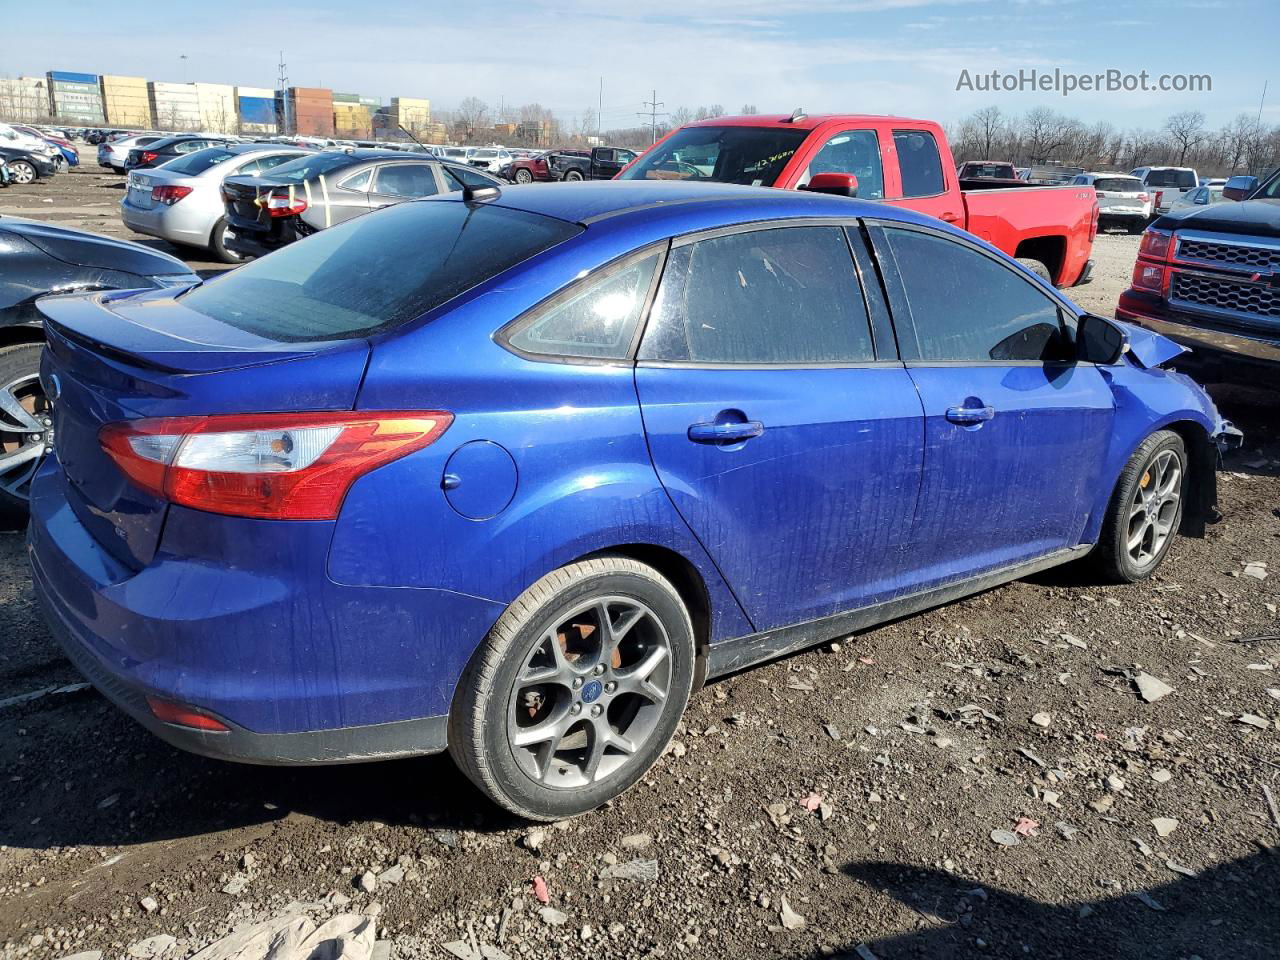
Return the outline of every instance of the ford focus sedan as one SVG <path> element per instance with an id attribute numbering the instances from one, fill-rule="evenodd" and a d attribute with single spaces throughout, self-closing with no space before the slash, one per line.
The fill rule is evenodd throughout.
<path id="1" fill-rule="evenodd" d="M 55 449 L 32 483 L 28 555 L 50 627 L 84 674 L 123 710 L 170 743 L 211 756 L 261 763 L 328 763 L 447 751 L 485 794 L 523 817 L 549 820 L 587 811 L 631 787 L 662 754 L 691 695 L 706 680 L 1056 565 L 1087 558 L 1101 578 L 1138 581 L 1158 568 L 1180 532 L 1199 534 L 1214 515 L 1216 444 L 1238 435 L 1191 380 L 1164 367 L 1182 348 L 1145 331 L 1088 315 L 995 249 L 938 221 L 865 201 L 737 186 L 615 181 L 565 191 L 513 186 L 403 203 L 331 228 L 185 293 L 105 294 L 48 300 L 43 381 L 57 398 Z"/>

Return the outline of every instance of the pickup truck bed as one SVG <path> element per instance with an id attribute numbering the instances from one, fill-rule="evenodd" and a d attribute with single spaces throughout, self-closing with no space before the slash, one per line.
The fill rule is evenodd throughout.
<path id="1" fill-rule="evenodd" d="M 803 190 L 818 173 L 856 176 L 859 197 L 911 209 L 963 227 L 1015 258 L 1059 286 L 1071 286 L 1089 279 L 1091 246 L 1097 227 L 1097 198 L 1092 186 L 1040 186 L 1023 182 L 985 180 L 960 184 L 943 128 L 930 121 L 867 115 L 810 116 L 794 115 L 723 117 L 696 122 L 674 130 L 621 171 L 618 179 L 678 179 L 736 183 Z"/>

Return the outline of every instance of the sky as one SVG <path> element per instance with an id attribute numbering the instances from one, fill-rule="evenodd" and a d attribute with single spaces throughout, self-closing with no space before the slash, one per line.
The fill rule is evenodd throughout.
<path id="1" fill-rule="evenodd" d="M 304 4 L 232 0 L 182 5 L 136 0 L 63 0 L 40 15 L 24 0 L 0 0 L 0 75 L 41 74 L 49 70 L 140 75 L 152 80 L 217 82 L 274 88 L 282 48 L 290 83 L 381 97 L 422 95 L 444 110 L 473 95 L 493 104 L 540 102 L 568 122 L 595 106 L 603 77 L 603 127 L 632 126 L 655 90 L 664 111 L 721 103 L 730 113 L 752 103 L 763 113 L 792 111 L 900 114 L 949 122 L 991 103 L 1010 113 L 1042 105 L 1093 122 L 1157 129 L 1171 112 L 1200 109 L 1215 126 L 1245 111 L 1256 116 L 1264 82 L 1270 80 L 1263 120 L 1280 124 L 1280 69 L 1275 56 L 1280 7 L 1274 0 L 653 0 L 527 0 L 503 3 L 313 0 Z M 1056 69 L 1084 75 L 1107 71 L 1210 75 L 1213 90 L 1193 93 L 985 92 L 956 89 L 962 75 Z"/>

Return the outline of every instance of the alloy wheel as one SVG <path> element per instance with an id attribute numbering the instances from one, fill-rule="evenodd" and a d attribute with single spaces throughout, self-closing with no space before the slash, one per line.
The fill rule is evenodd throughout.
<path id="1" fill-rule="evenodd" d="M 671 640 L 656 614 L 645 604 L 633 598 L 610 596 L 582 603 L 541 635 L 526 657 L 511 692 L 507 728 L 508 743 L 521 770 L 533 780 L 550 788 L 571 789 L 604 781 L 625 769 L 657 728 L 673 677 Z"/>
<path id="2" fill-rule="evenodd" d="M 1130 506 L 1125 548 L 1134 562 L 1140 566 L 1147 566 L 1158 557 L 1174 531 L 1181 495 L 1182 463 L 1175 451 L 1166 449 L 1160 452 L 1146 465 L 1137 485 Z"/>
<path id="3" fill-rule="evenodd" d="M 20 161 L 10 164 L 10 170 L 13 181 L 19 184 L 30 184 L 35 178 L 35 170 L 31 165 L 24 161 Z"/>
<path id="4" fill-rule="evenodd" d="M 38 374 L 32 373 L 18 378 L 0 388 L 0 491 L 22 501 L 28 500 L 31 481 L 44 458 L 52 448 L 54 437 L 51 408 L 40 385 Z"/>

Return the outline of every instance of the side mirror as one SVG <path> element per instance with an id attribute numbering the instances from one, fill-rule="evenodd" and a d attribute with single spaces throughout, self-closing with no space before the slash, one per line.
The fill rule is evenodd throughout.
<path id="1" fill-rule="evenodd" d="M 1117 363 L 1129 346 L 1127 333 L 1105 318 L 1087 313 L 1079 319 L 1077 327 L 1076 346 L 1077 357 L 1079 361 L 1105 365 Z"/>
<path id="2" fill-rule="evenodd" d="M 1259 182 L 1258 177 L 1246 175 L 1239 175 L 1229 178 L 1223 189 L 1223 196 L 1229 200 L 1238 201 L 1245 199 L 1256 190 Z"/>
<path id="3" fill-rule="evenodd" d="M 858 183 L 856 176 L 844 173 L 820 173 L 813 176 L 808 183 L 802 189 L 814 192 L 824 193 L 848 197 L 857 197 Z"/>

